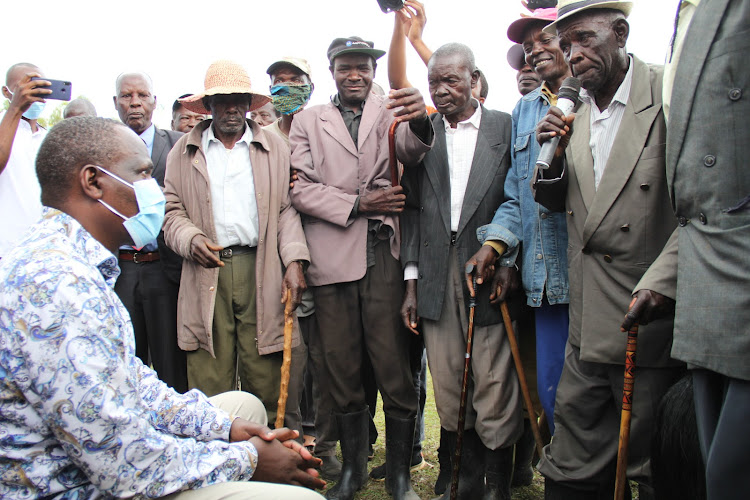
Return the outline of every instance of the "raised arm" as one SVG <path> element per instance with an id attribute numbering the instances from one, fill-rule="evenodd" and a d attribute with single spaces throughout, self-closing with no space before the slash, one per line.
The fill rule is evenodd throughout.
<path id="1" fill-rule="evenodd" d="M 406 7 L 394 13 L 394 27 L 390 47 L 388 53 L 388 76 L 391 89 L 399 89 L 413 86 L 408 80 L 406 74 L 406 34 L 409 30 L 411 23 L 411 17 L 404 12 L 408 9 Z"/>

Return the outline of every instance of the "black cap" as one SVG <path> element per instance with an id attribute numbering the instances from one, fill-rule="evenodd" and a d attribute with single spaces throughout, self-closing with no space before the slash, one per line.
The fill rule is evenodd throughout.
<path id="1" fill-rule="evenodd" d="M 520 44 L 513 44 L 510 48 L 507 54 L 507 60 L 510 66 L 517 71 L 520 71 L 526 64 L 525 58 L 525 54 L 523 48 Z"/>
<path id="2" fill-rule="evenodd" d="M 366 41 L 359 37 L 355 36 L 344 38 L 337 38 L 333 40 L 328 49 L 327 54 L 330 63 L 332 64 L 334 59 L 338 56 L 351 53 L 359 53 L 368 55 L 372 57 L 376 60 L 383 56 L 386 52 L 378 49 L 374 49 L 374 43 L 370 41 Z"/>

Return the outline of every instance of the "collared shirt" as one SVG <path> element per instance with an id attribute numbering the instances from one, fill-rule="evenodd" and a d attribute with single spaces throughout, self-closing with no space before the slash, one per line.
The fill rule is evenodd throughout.
<path id="1" fill-rule="evenodd" d="M 250 145 L 253 139 L 252 129 L 245 124 L 245 131 L 240 140 L 236 142 L 232 149 L 226 149 L 221 141 L 215 137 L 212 124 L 202 134 L 202 147 L 205 152 L 210 185 L 211 205 L 217 238 L 216 243 L 223 247 L 238 245 L 255 247 L 258 243 L 259 225 L 257 202 L 255 196 L 254 180 L 250 158 Z"/>
<path id="2" fill-rule="evenodd" d="M 333 104 L 338 108 L 353 141 L 356 149 L 358 149 L 358 131 L 365 103 L 365 101 L 363 101 L 358 109 L 354 110 L 344 106 L 340 101 L 339 95 L 337 93 L 332 99 Z"/>
<path id="3" fill-rule="evenodd" d="M 472 98 L 472 102 L 477 106 L 471 117 L 458 123 L 456 128 L 452 128 L 448 120 L 443 116 L 446 135 L 446 146 L 450 177 L 451 207 L 451 231 L 456 232 L 458 228 L 466 188 L 471 170 L 481 119 L 481 107 L 478 102 Z"/>
<path id="4" fill-rule="evenodd" d="M 27 229 L 39 218 L 42 208 L 40 199 L 41 191 L 36 173 L 35 164 L 37 153 L 47 131 L 39 126 L 37 132 L 32 132 L 29 122 L 20 118 L 6 167 L 0 174 L 0 211 L 3 215 L 0 219 L 0 259 L 4 256 L 24 234 Z"/>
<path id="5" fill-rule="evenodd" d="M 155 133 L 155 127 L 153 122 L 149 127 L 140 134 L 140 138 L 142 139 L 146 146 L 150 157 L 152 155 Z"/>
<path id="6" fill-rule="evenodd" d="M 590 128 L 591 132 L 589 144 L 592 152 L 594 168 L 595 187 L 597 189 L 603 174 L 622 119 L 629 96 L 632 82 L 634 62 L 632 56 L 629 56 L 629 68 L 623 80 L 607 109 L 600 111 L 594 99 L 585 89 L 581 90 L 580 99 L 590 105 Z"/>
<path id="7" fill-rule="evenodd" d="M 671 97 L 674 84 L 675 73 L 679 62 L 683 44 L 689 26 L 692 20 L 693 15 L 701 0 L 682 0 L 680 4 L 678 15 L 678 21 L 670 48 L 670 53 L 664 66 L 663 84 L 662 91 L 663 111 L 665 120 L 668 120 L 671 103 Z"/>
<path id="8" fill-rule="evenodd" d="M 63 498 L 85 498 L 134 495 L 159 497 L 175 491 L 229 481 L 249 480 L 257 464 L 257 451 L 250 442 L 228 443 L 232 419 L 227 413 L 213 406 L 201 392 L 194 390 L 182 395 L 167 386 L 136 355 L 133 329 L 128 313 L 112 287 L 120 272 L 116 257 L 69 215 L 48 207 L 20 245 L 0 262 L 0 398 L 4 403 L 0 419 L 0 498 L 36 498 L 66 494 Z"/>

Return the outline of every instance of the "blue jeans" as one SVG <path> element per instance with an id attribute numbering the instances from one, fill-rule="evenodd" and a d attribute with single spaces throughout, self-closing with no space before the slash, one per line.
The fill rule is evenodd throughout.
<path id="1" fill-rule="evenodd" d="M 554 405 L 557 388 L 563 368 L 568 331 L 569 321 L 567 304 L 550 305 L 545 296 L 540 307 L 535 309 L 536 343 L 537 369 L 537 388 L 539 397 L 547 419 L 551 434 L 554 434 Z"/>

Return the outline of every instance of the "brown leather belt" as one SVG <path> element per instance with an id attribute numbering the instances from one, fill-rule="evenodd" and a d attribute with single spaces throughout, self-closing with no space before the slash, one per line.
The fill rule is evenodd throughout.
<path id="1" fill-rule="evenodd" d="M 137 264 L 142 263 L 155 262 L 160 260 L 159 252 L 136 252 L 122 251 L 122 249 L 119 253 L 119 259 L 130 262 L 133 262 Z"/>

